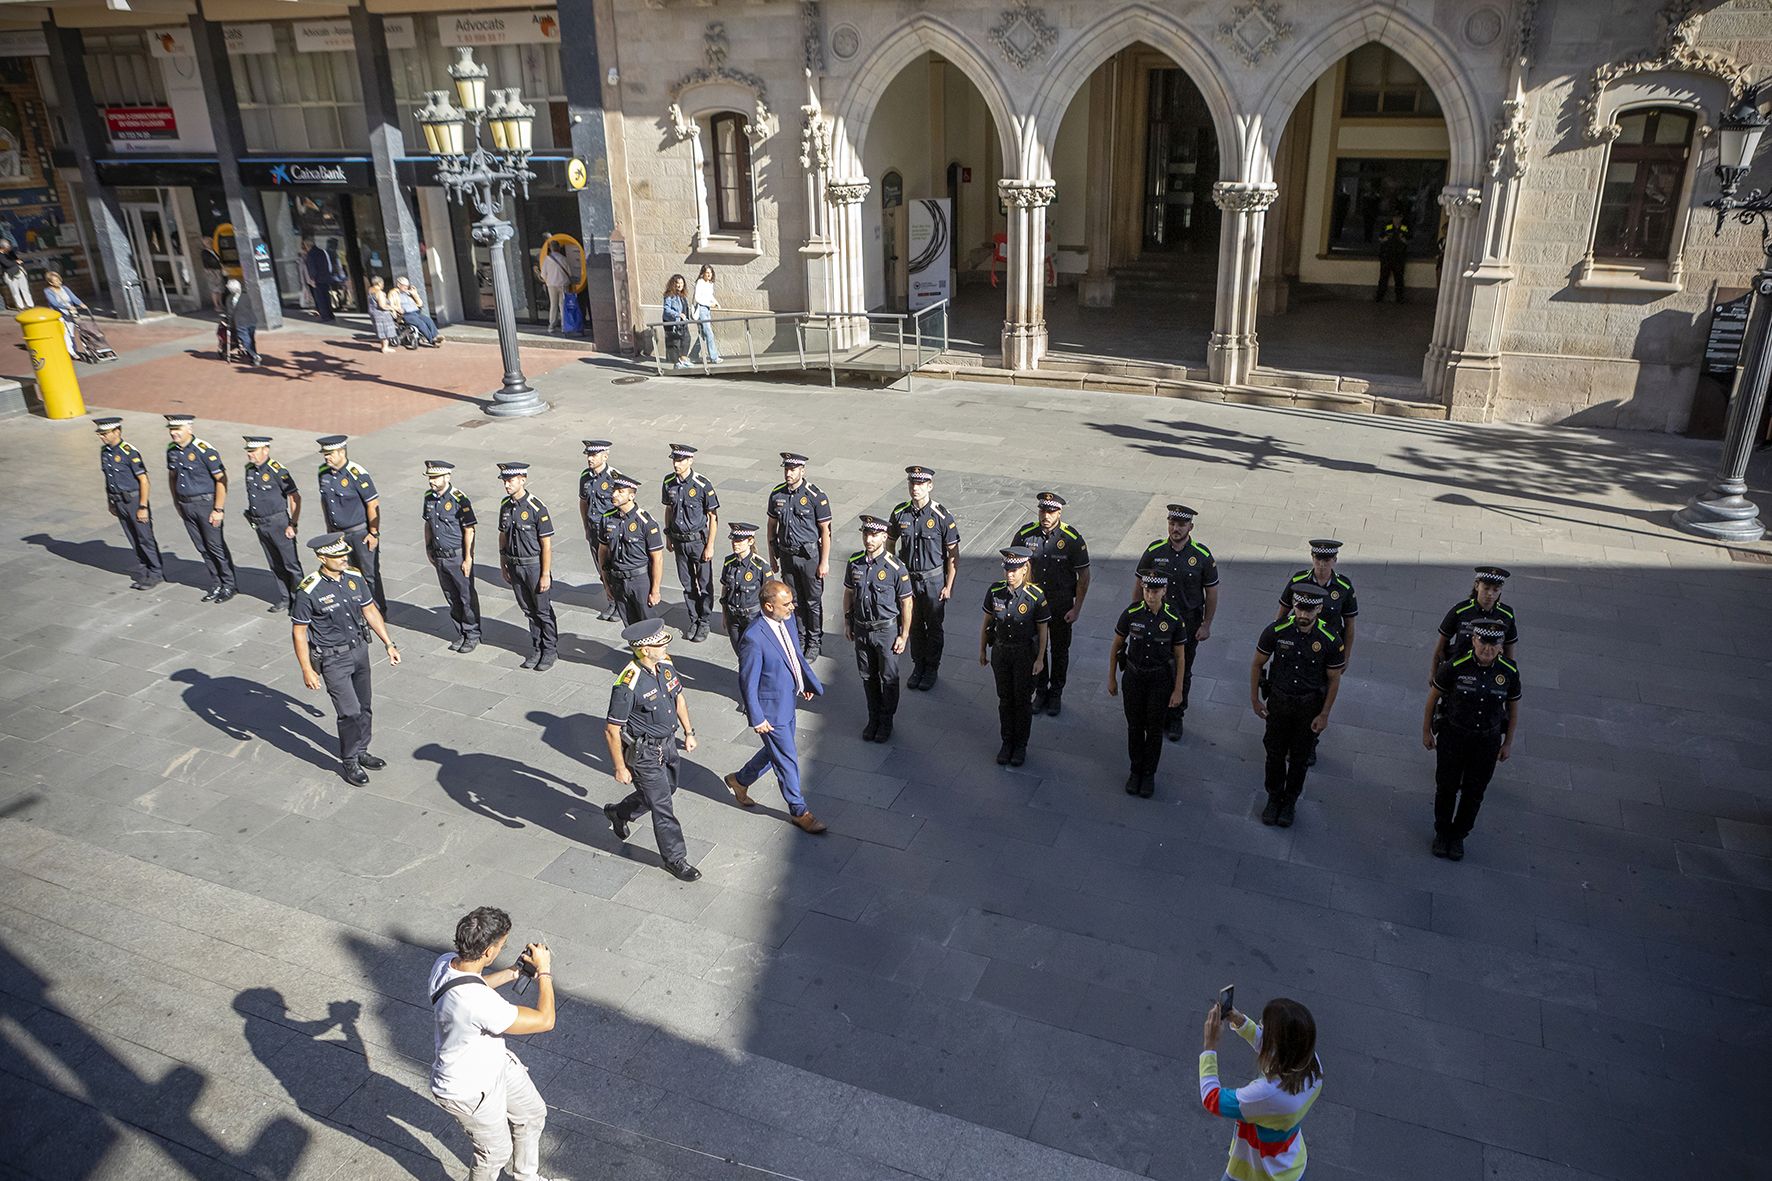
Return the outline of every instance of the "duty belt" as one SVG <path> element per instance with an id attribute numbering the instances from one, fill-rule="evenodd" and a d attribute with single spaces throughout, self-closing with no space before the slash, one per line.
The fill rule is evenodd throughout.
<path id="1" fill-rule="evenodd" d="M 518 567 L 539 566 L 541 556 L 509 556 L 502 558 L 505 566 Z"/>
<path id="2" fill-rule="evenodd" d="M 1126 667 L 1128 671 L 1137 671 L 1143 673 L 1148 673 L 1170 670 L 1174 667 L 1169 662 L 1159 662 L 1148 664 L 1135 663 L 1128 661 Z"/>
<path id="3" fill-rule="evenodd" d="M 458 548 L 454 549 L 433 549 L 432 554 L 434 557 L 447 559 L 458 558 L 462 557 L 465 550 Z"/>
<path id="4" fill-rule="evenodd" d="M 624 581 L 630 580 L 647 569 L 647 565 L 641 565 L 624 568 L 611 565 L 610 570 L 611 575 Z"/>
<path id="5" fill-rule="evenodd" d="M 705 523 L 701 528 L 687 530 L 677 529 L 667 531 L 667 536 L 674 541 L 684 541 L 705 538 L 707 531 Z"/>
<path id="6" fill-rule="evenodd" d="M 174 496 L 177 501 L 181 503 L 190 503 L 205 500 L 214 500 L 214 492 L 187 494 L 180 494 L 175 491 Z"/>
<path id="7" fill-rule="evenodd" d="M 343 645 L 321 646 L 310 644 L 310 653 L 322 657 L 334 656 L 350 652 L 363 645 L 366 641 L 360 636 Z"/>
<path id="8" fill-rule="evenodd" d="M 287 511 L 276 512 L 268 514 L 258 514 L 249 510 L 243 515 L 251 523 L 256 524 L 273 522 L 280 518 L 287 522 L 288 516 Z"/>
<path id="9" fill-rule="evenodd" d="M 336 528 L 341 532 L 348 534 L 362 534 L 367 532 L 368 526 L 366 521 L 359 524 L 347 526 L 337 526 Z"/>
<path id="10" fill-rule="evenodd" d="M 898 621 L 896 617 L 886 618 L 887 619 L 869 620 L 854 620 L 852 625 L 856 630 L 873 632 L 897 628 Z"/>
<path id="11" fill-rule="evenodd" d="M 760 607 L 722 607 L 727 613 L 737 619 L 748 621 L 756 619 L 760 614 Z"/>

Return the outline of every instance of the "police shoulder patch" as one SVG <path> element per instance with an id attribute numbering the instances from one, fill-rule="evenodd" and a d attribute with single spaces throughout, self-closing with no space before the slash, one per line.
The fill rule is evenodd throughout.
<path id="1" fill-rule="evenodd" d="M 742 560 L 741 555 L 734 553 L 729 555 L 722 561 L 723 568 L 728 567 Z"/>
<path id="2" fill-rule="evenodd" d="M 1069 525 L 1061 522 L 1060 527 L 1062 532 L 1071 538 L 1080 539 L 1080 534 L 1073 528 Z"/>
<path id="3" fill-rule="evenodd" d="M 856 551 L 850 555 L 848 561 L 854 563 L 865 559 L 865 551 Z"/>
<path id="4" fill-rule="evenodd" d="M 1335 582 L 1344 588 L 1352 589 L 1351 581 L 1338 573 L 1335 576 Z"/>
<path id="5" fill-rule="evenodd" d="M 1197 541 L 1190 538 L 1190 544 L 1192 548 L 1196 549 L 1203 555 L 1210 558 L 1211 554 L 1210 549 Z"/>
<path id="6" fill-rule="evenodd" d="M 136 449 L 132 445 L 127 442 L 121 442 L 119 445 L 121 451 L 127 454 L 131 453 L 135 453 Z"/>
<path id="7" fill-rule="evenodd" d="M 1469 611 L 1476 609 L 1478 605 L 1474 599 L 1468 599 L 1453 609 L 1455 614 L 1463 614 Z"/>
<path id="8" fill-rule="evenodd" d="M 771 489 L 772 494 L 786 491 L 787 487 L 786 483 L 782 482 Z"/>
<path id="9" fill-rule="evenodd" d="M 1453 667 L 1457 667 L 1465 663 L 1474 659 L 1474 653 L 1468 652 L 1463 655 L 1453 660 L 1451 663 Z"/>
<path id="10" fill-rule="evenodd" d="M 895 515 L 909 513 L 912 507 L 911 502 L 907 500 L 896 504 L 891 512 Z"/>
<path id="11" fill-rule="evenodd" d="M 322 574 L 317 570 L 308 573 L 298 585 L 298 591 L 305 592 L 313 589 L 317 584 Z"/>
<path id="12" fill-rule="evenodd" d="M 1498 602 L 1495 609 L 1502 615 L 1511 620 L 1515 618 L 1515 614 L 1513 610 L 1505 605 Z"/>
<path id="13" fill-rule="evenodd" d="M 1291 576 L 1288 582 L 1295 583 L 1308 580 L 1312 572 L 1308 570 L 1298 572 Z"/>
<path id="14" fill-rule="evenodd" d="M 1145 606 L 1142 601 L 1132 604 L 1128 609 L 1128 614 L 1136 614 L 1145 610 Z"/>
<path id="15" fill-rule="evenodd" d="M 615 683 L 621 686 L 631 687 L 637 679 L 639 668 L 635 663 L 629 661 L 619 673 Z"/>
<path id="16" fill-rule="evenodd" d="M 362 476 L 367 474 L 365 469 L 354 461 L 349 461 L 346 466 L 346 470 L 355 475 Z"/>
<path id="17" fill-rule="evenodd" d="M 1145 552 L 1150 554 L 1169 544 L 1166 538 L 1160 539 L 1149 544 Z"/>
<path id="18" fill-rule="evenodd" d="M 1505 658 L 1498 657 L 1498 663 L 1508 670 L 1517 674 L 1518 670 L 1516 665 L 1510 662 Z"/>

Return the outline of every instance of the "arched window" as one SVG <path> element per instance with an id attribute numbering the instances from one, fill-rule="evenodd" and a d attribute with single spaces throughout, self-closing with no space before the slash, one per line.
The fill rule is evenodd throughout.
<path id="1" fill-rule="evenodd" d="M 1592 254 L 1597 259 L 1667 259 L 1680 216 L 1682 191 L 1696 118 L 1692 112 L 1676 108 L 1651 108 L 1622 113 L 1616 121 L 1621 131 L 1613 143 L 1602 183 Z"/>
<path id="2" fill-rule="evenodd" d="M 753 181 L 750 143 L 747 133 L 747 116 L 732 112 L 723 112 L 710 117 L 712 178 L 711 195 L 714 230 L 718 232 L 747 232 L 754 229 Z"/>

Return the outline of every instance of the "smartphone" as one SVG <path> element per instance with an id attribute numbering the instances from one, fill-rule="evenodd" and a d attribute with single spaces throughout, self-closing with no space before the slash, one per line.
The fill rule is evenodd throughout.
<path id="1" fill-rule="evenodd" d="M 1234 985 L 1228 985 L 1221 989 L 1218 998 L 1219 1013 L 1221 1018 L 1227 1021 L 1234 1007 Z"/>

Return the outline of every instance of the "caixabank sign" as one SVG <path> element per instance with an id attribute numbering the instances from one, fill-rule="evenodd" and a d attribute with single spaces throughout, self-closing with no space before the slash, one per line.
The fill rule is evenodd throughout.
<path id="1" fill-rule="evenodd" d="M 366 159 L 294 160 L 241 160 L 240 166 L 242 181 L 248 186 L 264 188 L 316 188 L 365 189 L 373 186 L 372 164 Z"/>

